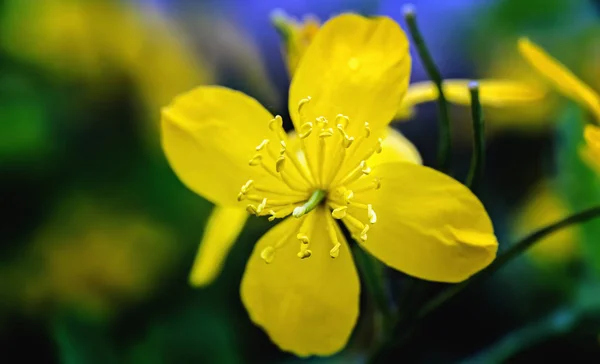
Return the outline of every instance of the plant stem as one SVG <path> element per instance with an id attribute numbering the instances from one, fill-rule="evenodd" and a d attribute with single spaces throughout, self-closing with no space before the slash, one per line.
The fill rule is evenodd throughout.
<path id="1" fill-rule="evenodd" d="M 382 358 L 384 351 L 389 350 L 397 342 L 407 338 L 422 320 L 438 308 L 456 296 L 467 287 L 475 282 L 481 281 L 493 274 L 522 253 L 545 237 L 561 229 L 575 224 L 584 222 L 600 216 L 600 206 L 595 206 L 569 216 L 542 228 L 530 234 L 511 246 L 492 263 L 488 267 L 464 282 L 451 286 L 428 302 L 417 313 L 412 319 L 408 326 L 403 328 L 401 337 L 393 337 L 399 333 L 399 329 L 401 322 L 397 321 L 392 331 L 393 334 L 386 343 L 382 345 L 372 357 L 371 362 L 375 362 Z"/>
<path id="2" fill-rule="evenodd" d="M 409 4 L 403 8 L 404 18 L 407 24 L 409 32 L 425 69 L 431 81 L 436 85 L 438 93 L 438 126 L 439 130 L 438 147 L 438 169 L 446 174 L 449 170 L 451 155 L 451 138 L 450 121 L 448 111 L 448 104 L 443 89 L 443 82 L 441 74 L 436 65 L 428 49 L 416 22 L 416 12 L 413 6 Z"/>
<path id="3" fill-rule="evenodd" d="M 473 192 L 477 189 L 483 177 L 485 161 L 485 128 L 479 96 L 479 85 L 476 81 L 469 83 L 469 89 L 471 97 L 471 108 L 473 131 L 473 151 L 470 168 L 466 184 Z"/>

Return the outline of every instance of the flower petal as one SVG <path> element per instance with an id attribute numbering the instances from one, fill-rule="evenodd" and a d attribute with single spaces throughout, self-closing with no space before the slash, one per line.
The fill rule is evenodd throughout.
<path id="1" fill-rule="evenodd" d="M 424 166 L 401 162 L 381 165 L 373 169 L 372 174 L 381 180 L 380 190 L 371 190 L 356 195 L 356 200 L 365 203 L 371 203 L 377 215 L 377 221 L 368 231 L 368 240 L 360 245 L 386 264 L 410 275 L 426 280 L 444 282 L 460 282 L 482 269 L 492 262 L 496 255 L 497 243 L 491 222 L 483 206 L 468 188 L 446 175 Z M 348 211 L 355 214 L 363 211 Z"/>
<path id="2" fill-rule="evenodd" d="M 422 159 L 416 147 L 401 133 L 388 126 L 387 133 L 382 144 L 382 152 L 374 155 L 368 160 L 369 166 L 373 167 L 377 165 L 393 162 L 409 162 L 417 164 L 422 164 Z"/>
<path id="3" fill-rule="evenodd" d="M 178 96 L 171 104 L 162 110 L 162 146 L 171 166 L 182 182 L 192 190 L 214 203 L 221 205 L 237 205 L 236 198 L 241 186 L 247 181 L 250 176 L 268 178 L 271 183 L 279 183 L 276 179 L 261 172 L 260 167 L 250 167 L 248 162 L 256 152 L 255 148 L 265 137 L 269 136 L 268 122 L 274 117 L 253 98 L 237 91 L 217 86 L 203 86 Z"/>
<path id="4" fill-rule="evenodd" d="M 241 287 L 241 297 L 253 322 L 262 327 L 267 333 L 273 342 L 283 350 L 290 351 L 299 356 L 318 355 L 329 355 L 343 349 L 355 325 L 358 314 L 360 285 L 349 248 L 341 232 L 334 223 L 341 246 L 338 258 L 332 259 L 329 254 L 333 245 L 327 232 L 326 224 L 332 220 L 321 207 L 305 217 L 312 220 L 313 228 L 310 233 L 312 256 L 306 259 L 298 259 L 299 243 L 296 237 L 301 223 L 299 219 L 289 218 L 273 228 L 258 242 L 247 265 Z M 276 254 L 272 262 L 267 265 L 260 255 L 264 248 L 282 243 L 286 244 Z"/>
<path id="5" fill-rule="evenodd" d="M 586 162 L 590 166 L 600 173 L 600 127 L 592 125 L 586 125 L 584 132 L 584 136 L 586 144 L 581 147 L 580 152 L 582 157 Z"/>
<path id="6" fill-rule="evenodd" d="M 364 122 L 368 122 L 373 130 L 382 130 L 393 118 L 407 89 L 410 73 L 411 63 L 406 36 L 397 23 L 386 17 L 367 18 L 353 14 L 345 14 L 329 19 L 319 30 L 299 63 L 290 88 L 289 107 L 292 118 L 297 131 L 303 122 L 298 112 L 299 101 L 309 96 L 313 99 L 303 109 L 305 120 L 313 120 L 320 115 L 333 122 L 337 114 L 343 114 L 351 118 L 347 131 L 351 136 L 360 136 L 363 132 Z"/>
<path id="7" fill-rule="evenodd" d="M 200 287 L 211 283 L 217 276 L 221 270 L 227 255 L 240 234 L 249 215 L 245 210 L 237 207 L 227 207 L 215 206 L 207 222 L 202 240 L 190 274 L 189 280 L 191 285 Z"/>
<path id="8" fill-rule="evenodd" d="M 531 84 L 515 81 L 495 79 L 486 79 L 478 81 L 480 88 L 480 101 L 483 106 L 500 107 L 507 107 L 516 106 L 533 103 L 544 98 L 546 94 L 546 90 Z M 437 88 L 433 82 L 429 81 L 424 81 L 411 84 L 396 116 L 399 119 L 406 119 L 411 117 L 413 113 L 413 108 L 418 104 L 437 100 L 438 96 Z M 468 85 L 473 80 L 454 79 L 444 80 L 443 87 L 445 96 L 448 101 L 454 103 L 461 105 L 471 105 L 471 100 Z"/>
<path id="9" fill-rule="evenodd" d="M 519 50 L 523 56 L 537 71 L 554 85 L 558 91 L 562 92 L 565 96 L 574 100 L 591 110 L 599 121 L 600 119 L 600 96 L 576 76 L 557 60 L 548 55 L 546 52 L 526 38 L 521 38 L 518 42 L 518 46 Z"/>

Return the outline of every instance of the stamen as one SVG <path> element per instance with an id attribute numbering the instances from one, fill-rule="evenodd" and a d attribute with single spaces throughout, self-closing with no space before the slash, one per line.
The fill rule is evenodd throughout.
<path id="1" fill-rule="evenodd" d="M 276 171 L 279 173 L 281 173 L 285 165 L 285 156 L 281 155 L 277 158 L 276 163 Z"/>
<path id="2" fill-rule="evenodd" d="M 267 199 L 269 207 L 282 206 L 290 205 L 299 203 L 305 201 L 305 198 L 304 198 L 293 196 L 286 199 L 282 199 L 278 200 L 274 199 Z M 246 195 L 246 199 L 250 201 L 257 202 L 261 202 L 266 199 L 264 196 L 252 195 Z"/>
<path id="3" fill-rule="evenodd" d="M 368 204 L 367 207 L 367 212 L 369 220 L 369 221 L 371 224 L 375 224 L 377 220 L 377 216 L 371 204 Z"/>
<path id="4" fill-rule="evenodd" d="M 342 185 L 347 185 L 357 180 L 364 175 L 368 175 L 371 171 L 370 167 L 368 167 L 365 160 L 362 160 L 358 166 L 354 168 L 351 172 L 340 181 L 336 184 L 338 186 Z"/>
<path id="5" fill-rule="evenodd" d="M 335 226 L 333 225 L 334 223 L 331 219 L 326 217 L 327 223 L 327 231 L 329 235 L 330 240 L 334 246 L 333 247 L 330 251 L 330 254 L 331 258 L 337 258 L 339 255 L 339 250 L 341 246 L 341 245 L 338 240 Z"/>
<path id="6" fill-rule="evenodd" d="M 312 251 L 308 249 L 310 242 L 310 241 L 307 235 L 303 233 L 297 233 L 297 238 L 300 242 L 300 250 L 297 255 L 299 258 L 304 259 L 309 257 L 312 255 Z"/>
<path id="7" fill-rule="evenodd" d="M 337 116 L 336 114 L 336 124 L 338 125 L 342 125 L 344 129 L 345 128 L 348 126 L 349 122 L 349 117 L 342 114 L 338 114 Z"/>
<path id="8" fill-rule="evenodd" d="M 359 237 L 364 243 L 367 239 L 367 233 L 369 229 L 369 225 L 368 224 L 364 224 L 359 220 L 350 214 L 348 214 L 344 217 L 344 221 L 346 221 L 350 226 L 354 228 L 355 231 L 360 231 Z"/>
<path id="9" fill-rule="evenodd" d="M 348 207 L 346 206 L 341 206 L 334 209 L 333 209 L 331 214 L 333 218 L 338 219 L 342 219 L 346 216 Z"/>
<path id="10" fill-rule="evenodd" d="M 277 241 L 277 243 L 273 246 L 268 246 L 262 250 L 260 255 L 263 260 L 268 264 L 272 262 L 274 259 L 276 251 L 280 249 L 291 240 L 294 235 L 293 231 L 292 233 L 291 233 L 285 237 Z"/>
<path id="11" fill-rule="evenodd" d="M 263 211 L 266 206 L 267 202 L 267 198 L 264 198 L 260 204 L 256 207 L 256 213 L 259 214 Z"/>
<path id="12" fill-rule="evenodd" d="M 357 193 L 366 191 L 371 190 L 379 190 L 377 189 L 381 188 L 381 182 L 380 178 L 376 177 L 375 177 L 368 185 L 356 188 L 355 186 L 354 191 Z"/>
<path id="13" fill-rule="evenodd" d="M 297 235 L 296 236 L 300 243 L 300 250 L 297 255 L 299 258 L 304 259 L 309 257 L 312 255 L 312 251 L 309 249 L 310 241 L 309 236 L 304 232 L 312 231 L 311 226 L 312 228 L 312 220 L 314 217 L 307 216 L 304 219 Z"/>
<path id="14" fill-rule="evenodd" d="M 354 141 L 354 137 L 349 137 L 346 132 L 343 125 L 341 124 L 337 124 L 337 128 L 340 132 L 343 138 L 343 147 L 346 149 L 350 147 Z"/>
<path id="15" fill-rule="evenodd" d="M 259 214 L 257 212 L 257 208 L 254 206 L 250 204 L 246 206 L 246 211 L 251 214 L 255 215 Z"/>
<path id="16" fill-rule="evenodd" d="M 255 154 L 249 161 L 249 165 L 252 166 L 256 166 L 261 164 L 263 156 L 260 154 Z"/>
<path id="17" fill-rule="evenodd" d="M 312 132 L 313 128 L 313 124 L 311 122 L 307 122 L 303 124 L 302 125 L 300 128 L 299 138 L 304 139 L 308 137 Z"/>
<path id="18" fill-rule="evenodd" d="M 368 122 L 365 122 L 364 124 L 365 134 L 365 138 L 369 138 L 371 135 L 371 130 L 370 126 Z"/>
<path id="19" fill-rule="evenodd" d="M 269 214 L 268 221 L 273 221 L 276 219 L 278 219 L 286 217 L 292 213 L 295 206 L 291 205 L 290 206 L 286 206 L 275 210 L 269 210 Z"/>
<path id="20" fill-rule="evenodd" d="M 264 139 L 255 149 L 257 150 L 255 151 L 260 151 L 266 147 L 269 143 L 270 142 L 269 139 Z"/>
<path id="21" fill-rule="evenodd" d="M 305 97 L 307 98 L 302 99 L 299 101 L 297 109 L 300 116 L 302 117 L 303 115 L 303 109 L 307 103 L 311 101 L 311 97 L 309 96 Z"/>
<path id="22" fill-rule="evenodd" d="M 344 199 L 344 201 L 346 204 L 350 204 L 352 198 L 353 200 L 354 196 L 354 192 L 352 190 L 346 189 L 343 195 Z"/>

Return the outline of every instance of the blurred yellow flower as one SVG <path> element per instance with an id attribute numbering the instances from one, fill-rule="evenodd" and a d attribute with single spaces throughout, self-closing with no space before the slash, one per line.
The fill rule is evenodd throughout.
<path id="1" fill-rule="evenodd" d="M 212 77 L 205 63 L 195 55 L 185 40 L 164 17 L 148 8 L 120 1 L 104 0 L 38 0 L 34 2 L 10 0 L 4 4 L 2 21 L 0 25 L 0 43 L 9 54 L 49 70 L 58 78 L 76 79 L 100 89 L 115 87 L 114 78 L 122 74 L 126 76 L 135 87 L 150 114 L 154 115 L 156 110 L 169 101 L 177 94 L 198 84 L 210 82 Z"/>
<path id="2" fill-rule="evenodd" d="M 600 120 L 600 95 L 582 81 L 557 60 L 553 58 L 538 46 L 533 43 L 527 38 L 519 38 L 518 45 L 519 50 L 525 59 L 560 92 L 567 97 L 573 100 L 589 110 L 594 116 L 596 125 Z M 598 168 L 600 164 L 600 128 L 595 125 L 587 125 L 584 133 L 586 144 L 581 150 L 582 155 L 587 162 L 594 168 Z"/>
<path id="3" fill-rule="evenodd" d="M 536 230 L 567 216 L 570 212 L 565 201 L 562 200 L 552 187 L 551 181 L 544 180 L 533 190 L 519 211 L 514 226 L 515 235 L 522 237 Z M 570 227 L 559 231 L 544 238 L 528 250 L 527 254 L 536 263 L 543 265 L 566 262 L 572 260 L 579 252 L 579 248 L 577 244 L 578 238 L 578 229 L 575 227 Z"/>
<path id="4" fill-rule="evenodd" d="M 63 203 L 34 236 L 32 244 L 15 260 L 2 266 L 0 270 L 0 288 L 3 293 L 2 302 L 9 305 L 15 305 L 27 314 L 37 314 L 49 311 L 67 309 L 82 313 L 91 318 L 105 319 L 127 306 L 138 302 L 148 296 L 158 285 L 166 271 L 175 265 L 178 251 L 171 231 L 145 216 L 134 212 L 118 211 L 95 198 L 83 195 L 73 195 Z"/>
<path id="5" fill-rule="evenodd" d="M 486 79 L 480 81 L 480 101 L 483 106 L 497 108 L 507 108 L 531 104 L 542 100 L 546 94 L 546 90 L 535 85 L 535 84 L 504 79 Z M 279 9 L 272 16 L 273 22 L 283 39 L 284 54 L 289 72 L 293 75 L 300 59 L 303 55 L 314 37 L 320 25 L 319 20 L 313 16 L 307 16 L 301 21 L 289 16 Z M 437 100 L 439 95 L 436 85 L 429 80 L 410 84 L 394 119 L 404 120 L 414 117 L 414 109 L 416 105 Z M 450 79 L 443 82 L 444 93 L 448 101 L 460 105 L 470 105 L 471 101 L 468 85 L 473 80 L 459 79 Z"/>
<path id="6" fill-rule="evenodd" d="M 491 222 L 482 204 L 464 185 L 441 173 L 423 166 L 413 146 L 400 135 L 387 127 L 396 113 L 408 87 L 411 63 L 406 36 L 399 26 L 388 17 L 366 18 L 352 14 L 344 14 L 331 19 L 321 27 L 299 62 L 290 87 L 289 109 L 296 133 L 288 135 L 283 129 L 281 117 L 272 115 L 255 100 L 240 92 L 217 86 L 199 87 L 178 97 L 162 111 L 162 138 L 164 151 L 175 173 L 189 188 L 216 204 L 221 217 L 236 214 L 228 225 L 216 226 L 205 240 L 191 277 L 193 284 L 206 284 L 213 278 L 245 219 L 240 211 L 244 209 L 254 215 L 284 220 L 265 234 L 258 242 L 248 262 L 241 286 L 242 300 L 252 320 L 264 329 L 279 347 L 300 356 L 333 354 L 345 346 L 358 317 L 360 285 L 348 244 L 336 220 L 340 220 L 360 246 L 388 265 L 413 276 L 432 281 L 457 282 L 464 280 L 489 264 L 495 256 L 498 247 Z M 212 259 L 201 259 L 205 251 Z"/>

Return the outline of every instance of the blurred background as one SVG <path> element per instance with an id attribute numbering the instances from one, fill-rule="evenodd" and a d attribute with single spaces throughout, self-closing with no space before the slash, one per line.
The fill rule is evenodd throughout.
<path id="1" fill-rule="evenodd" d="M 160 149 L 159 110 L 177 94 L 202 84 L 220 84 L 239 89 L 255 97 L 275 113 L 286 115 L 288 77 L 279 38 L 269 18 L 275 8 L 299 18 L 311 13 L 323 21 L 343 11 L 387 15 L 402 23 L 402 0 L 35 0 L 4 0 L 0 2 L 0 251 L 0 354 L 6 362 L 74 363 L 240 363 L 261 362 L 288 363 L 301 361 L 278 350 L 250 320 L 239 299 L 239 281 L 254 243 L 269 226 L 266 221 L 251 219 L 226 262 L 222 275 L 209 288 L 193 289 L 187 278 L 212 205 L 185 188 L 172 172 Z M 573 362 L 597 362 L 600 358 L 600 220 L 554 234 L 489 279 L 475 285 L 426 320 L 408 340 L 386 354 L 389 360 L 420 363 L 529 361 L 563 357 Z M 582 125 L 588 114 L 552 93 L 543 103 L 515 108 L 484 108 L 489 150 L 481 197 L 492 218 L 503 250 L 521 236 L 570 213 L 600 202 L 599 179 L 579 158 Z M 595 89 L 600 91 L 600 2 L 589 0 L 415 0 L 420 28 L 445 78 L 507 78 L 531 82 L 536 75 L 517 55 L 516 38 L 525 34 L 571 68 Z M 418 146 L 426 165 L 434 165 L 437 132 L 435 104 L 419 105 L 413 118 L 394 125 Z M 410 314 L 442 287 L 389 271 L 387 275 L 390 292 L 401 309 Z M 453 106 L 454 174 L 463 180 L 472 150 L 469 108 Z M 373 312 L 368 297 L 363 297 L 361 318 L 346 351 L 332 358 L 304 360 L 310 362 L 364 362 L 364 338 L 370 335 Z M 413 82 L 428 79 L 413 49 Z"/>

